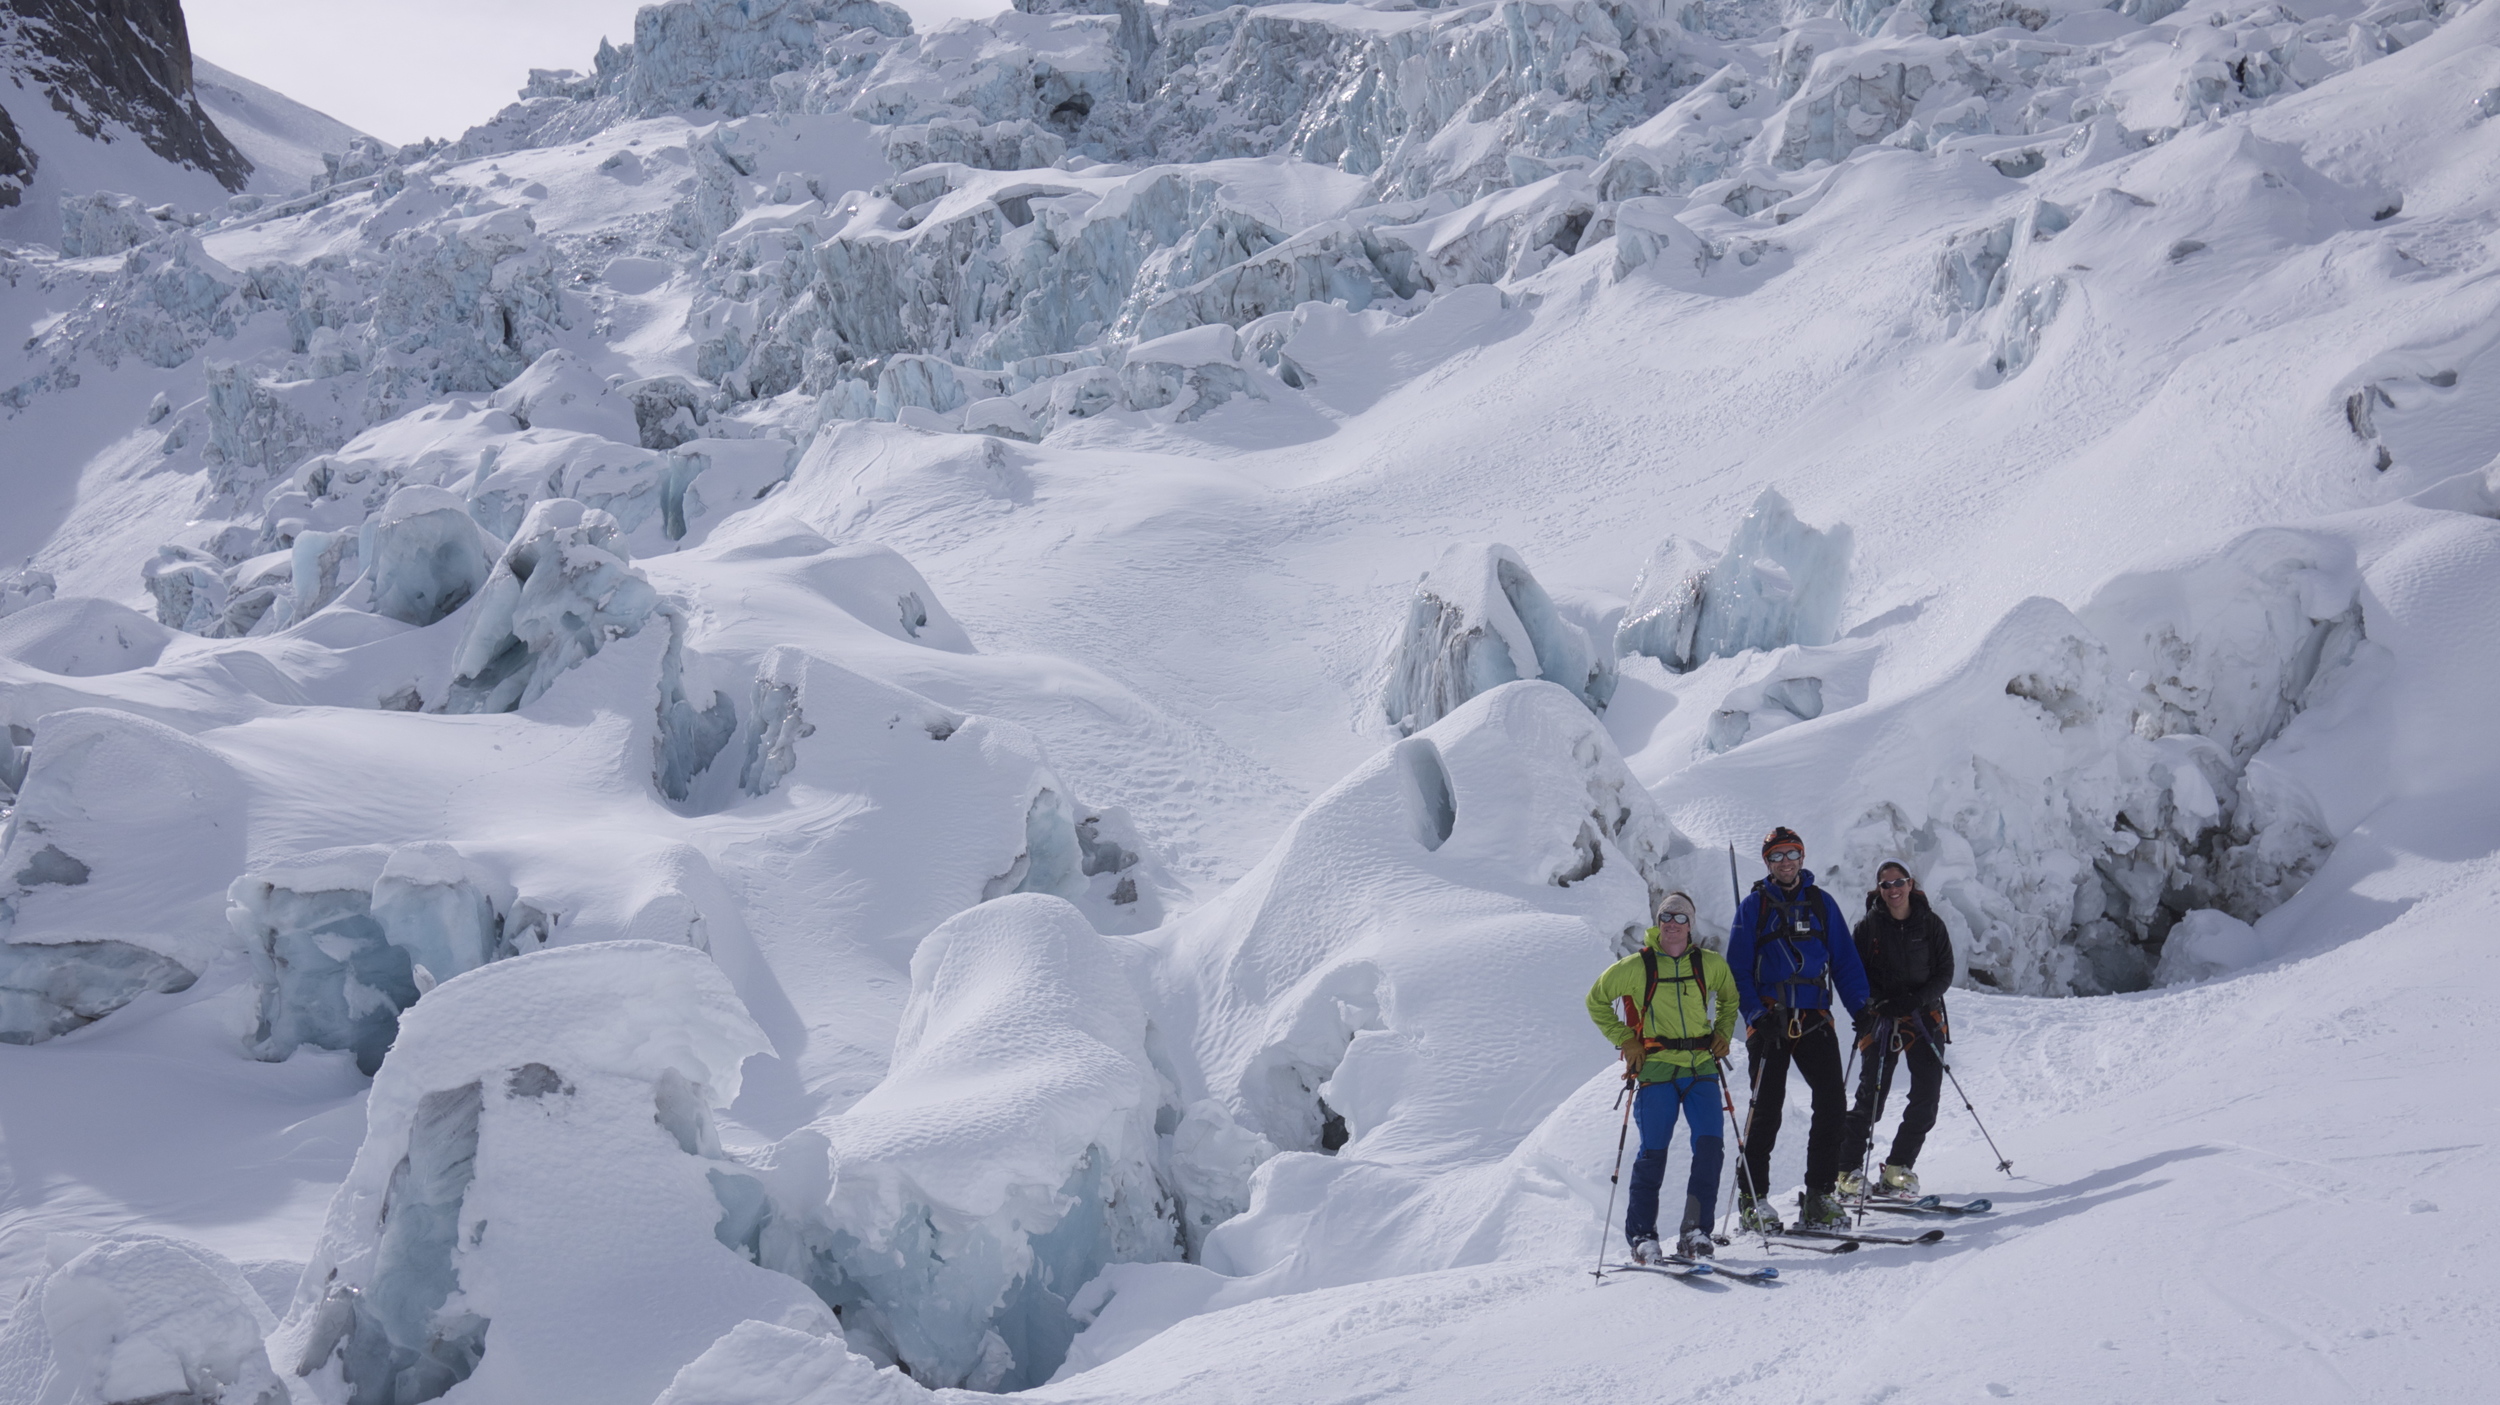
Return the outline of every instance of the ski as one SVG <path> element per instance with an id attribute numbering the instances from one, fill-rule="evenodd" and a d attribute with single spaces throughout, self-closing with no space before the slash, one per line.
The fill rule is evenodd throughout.
<path id="1" fill-rule="evenodd" d="M 1836 1231 L 1793 1228 L 1781 1231 L 1779 1237 L 1848 1242 L 1858 1244 L 1902 1245 L 1920 1245 L 1941 1242 L 1945 1237 L 1945 1230 L 1938 1228 L 1914 1237 L 1869 1234 L 1850 1231 Z"/>
<path id="2" fill-rule="evenodd" d="M 1989 1213 L 1992 1209 L 1992 1202 L 1984 1197 L 1958 1204 L 1943 1202 L 1940 1197 L 1929 1196 L 1917 1201 L 1903 1201 L 1869 1198 L 1862 1208 L 1898 1213 L 1956 1216 Z"/>
<path id="3" fill-rule="evenodd" d="M 1664 1262 L 1671 1264 L 1686 1264 L 1702 1266 L 1713 1276 L 1749 1282 L 1767 1282 L 1778 1278 L 1777 1267 L 1767 1265 L 1748 1269 L 1738 1269 L 1717 1262 L 1690 1258 L 1679 1255 L 1670 1255 Z"/>
<path id="4" fill-rule="evenodd" d="M 1677 1278 L 1700 1278 L 1714 1275 L 1714 1268 L 1706 1262 L 1695 1260 L 1679 1260 L 1671 1257 L 1656 1264 L 1610 1263 L 1604 1267 L 1609 1272 L 1639 1271 Z"/>
<path id="5" fill-rule="evenodd" d="M 1860 1246 L 1856 1238 L 1848 1238 L 1832 1243 L 1812 1243 L 1782 1239 L 1778 1234 L 1766 1238 L 1766 1243 L 1775 1243 L 1780 1247 L 1824 1254 L 1844 1254 L 1856 1252 Z"/>

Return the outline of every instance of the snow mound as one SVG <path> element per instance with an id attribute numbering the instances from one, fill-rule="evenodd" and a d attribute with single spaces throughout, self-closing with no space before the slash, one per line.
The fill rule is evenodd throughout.
<path id="1" fill-rule="evenodd" d="M 173 636 L 166 628 L 119 604 L 85 596 L 35 601 L 10 613 L 0 625 L 0 655 L 44 672 L 71 677 L 93 677 L 155 665 Z"/>
<path id="2" fill-rule="evenodd" d="M 273 1358 L 321 1401 L 414 1405 L 458 1387 L 461 1400 L 648 1399 L 722 1334 L 749 1319 L 835 1335 L 831 1313 L 794 1280 L 750 1264 L 715 1232 L 726 1212 L 711 1179 L 710 1110 L 736 1097 L 742 1060 L 768 1045 L 711 959 L 686 947 L 615 941 L 533 953 L 448 980 L 408 1015 L 367 1102 L 367 1132 L 284 1321 L 270 1339 Z"/>
<path id="3" fill-rule="evenodd" d="M 1147 1020 L 1130 971 L 1142 950 L 1096 933 L 1075 908 L 1054 897 L 1027 894 L 985 903 L 940 925 L 913 954 L 913 981 L 886 1081 L 828 1127 L 841 1161 L 829 1216 L 840 1249 L 820 1290 L 841 1309 L 853 1342 L 875 1359 L 902 1362 L 924 1383 L 998 1390 L 1038 1385 L 1056 1372 L 1077 1329 L 1067 1302 L 1108 1263 L 1172 1260 L 1183 1255 L 1182 1203 L 1169 1183 L 1157 1129 L 1164 1087 L 1147 1049 Z"/>
<path id="4" fill-rule="evenodd" d="M 1564 687 L 1593 711 L 1602 713 L 1615 687 L 1613 656 L 1594 647 L 1585 629 L 1562 616 L 1516 552 L 1500 544 L 1464 544 L 1451 547 L 1419 582 L 1385 660 L 1380 709 L 1405 734 L 1427 727 L 1481 693 L 1522 678 L 1540 678 Z"/>
<path id="5" fill-rule="evenodd" d="M 1472 1126 L 1460 1111 L 1498 1084 L 1504 1102 L 1550 1075 L 1576 1087 L 1586 1060 L 1545 1043 L 1555 1011 L 1576 1016 L 1576 995 L 1545 1000 L 1528 992 L 1584 979 L 1555 947 L 1585 948 L 1593 969 L 1625 950 L 1647 924 L 1652 896 L 1676 885 L 1675 862 L 1693 851 L 1623 766 L 1601 724 L 1569 692 L 1534 680 L 1502 686 L 1374 757 L 1311 806 L 1250 875 L 1224 896 L 1173 923 L 1161 937 L 1158 1019 L 1174 1022 L 1166 1037 L 1193 1050 L 1202 1082 L 1184 1096 L 1210 1096 L 1282 1150 L 1400 1160 L 1473 1148 L 1505 1130 Z M 1443 983 L 1451 966 L 1471 970 L 1467 993 Z M 1240 1241 L 1240 1230 L 1217 1229 L 1208 1251 Z M 1446 1086 L 1422 1087 L 1427 1071 Z"/>
<path id="6" fill-rule="evenodd" d="M 241 786 L 222 757 L 171 727 L 107 708 L 47 713 L 36 733 L 15 803 L 0 828 L 0 1037 L 16 1043 L 41 1040 L 90 1022 L 150 990 L 184 990 L 219 951 L 201 888 L 241 864 L 241 837 L 231 819 L 241 802 Z"/>
<path id="7" fill-rule="evenodd" d="M 930 1392 L 894 1367 L 879 1368 L 835 1339 L 750 1320 L 738 1325 L 682 1370 L 652 1405 L 911 1405 L 933 1398 Z"/>
<path id="8" fill-rule="evenodd" d="M 633 397 L 594 374 L 581 356 L 560 347 L 542 354 L 520 375 L 487 398 L 487 406 L 510 413 L 523 430 L 540 428 L 585 433 L 628 445 L 640 441 L 640 432 Z"/>
<path id="9" fill-rule="evenodd" d="M 144 1235 L 117 1238 L 79 1250 L 34 1279 L 0 1337 L 0 1395 L 46 1405 L 126 1405 L 130 1402 L 218 1401 L 221 1405 L 287 1405 L 290 1396 L 271 1367 L 262 1341 L 276 1324 L 271 1312 L 235 1265 L 200 1245 L 174 1238 Z"/>
<path id="10" fill-rule="evenodd" d="M 1532 1183 L 1542 1155 L 1532 1138 L 1586 1083 L 1593 1049 L 1579 1005 L 1589 975 L 1632 947 L 1651 908 L 1694 854 L 1630 775 L 1586 706 L 1559 687 L 1527 680 L 1502 686 L 1375 756 L 1310 806 L 1260 864 L 1229 892 L 1156 933 L 1149 1012 L 1185 1117 L 1172 1140 L 1204 1148 L 1175 1167 L 1227 1174 L 1225 1218 L 1193 1228 L 1199 1264 L 1112 1267 L 1078 1304 L 1095 1326 L 1072 1347 L 1071 1370 L 1097 1365 L 1178 1316 L 1270 1295 L 1492 1259 L 1553 1234 L 1553 1201 Z"/>

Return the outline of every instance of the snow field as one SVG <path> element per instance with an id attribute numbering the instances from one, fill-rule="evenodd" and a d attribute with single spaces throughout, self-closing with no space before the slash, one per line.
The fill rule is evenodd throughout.
<path id="1" fill-rule="evenodd" d="M 2456 1093 L 2491 1022 L 2478 995 L 2492 975 L 2478 926 L 2495 893 L 2487 857 L 2456 864 L 2418 851 L 2371 869 L 2362 886 L 2420 896 L 2399 922 L 2328 953 L 2210 986 L 2081 1003 L 1956 994 L 1952 1064 L 2019 1174 L 2003 1179 L 1951 1090 L 1919 1168 L 1929 1188 L 1993 1196 L 1993 1215 L 1932 1222 L 1888 1215 L 1878 1230 L 1945 1225 L 1946 1243 L 1829 1258 L 1773 1251 L 1779 1285 L 1679 1284 L 1626 1272 L 1595 1288 L 1587 1276 L 1614 1129 L 1605 1076 L 1574 1098 L 1564 1168 L 1540 1187 L 1556 1205 L 1554 1232 L 1535 1252 L 1292 1296 L 1212 1299 L 1213 1310 L 1164 1329 L 1153 1296 L 1131 1307 L 1120 1288 L 1161 1286 L 1127 1268 L 1094 1329 L 1134 1349 L 1039 1393 L 1045 1399 L 1240 1401 L 1424 1393 L 1461 1400 L 1608 1398 L 1638 1388 L 1672 1399 L 2111 1398 L 2390 1398 L 2460 1389 L 2489 1365 L 2490 1309 L 2484 1294 L 2423 1291 L 2477 1280 L 2490 1235 L 2458 1211 L 2490 1176 L 2489 1110 Z M 2423 830 L 2480 822 L 2473 842 L 2488 840 L 2488 816 L 2445 810 Z M 1785 1136 L 1774 1178 L 1793 1188 L 1801 1149 Z M 1761 1262 L 1762 1250 L 1742 1238 L 1724 1252 L 1732 1262 Z"/>
<path id="2" fill-rule="evenodd" d="M 171 221 L 130 198 L 77 203 L 75 237 L 6 251 L 0 311 L 16 319 L 1 609 L 0 1033 L 0 1139 L 0 1265 L 16 1297 L 0 1377 L 47 1402 L 221 1386 L 302 1400 L 788 1401 L 1021 1388 L 1088 1399 L 1583 1395 L 2339 1398 L 2471 1390 L 2490 1336 L 2466 1197 L 2489 1177 L 2472 1086 L 2491 851 L 2494 518 L 2488 242 L 2499 71 L 2491 6 L 1767 9 L 1529 5 L 1013 14 L 917 36 L 884 6 L 679 3 L 447 150 L 354 145 L 302 196 Z M 1579 994 L 1672 886 L 1723 931 L 1726 854 L 1783 821 L 1848 908 L 1880 858 L 1907 858 L 1946 914 L 1970 987 L 1955 994 L 1956 1066 L 2026 1179 L 1939 1249 L 1784 1258 L 1780 1286 L 1583 1281 L 1616 1120 Z M 1991 1194 L 1989 1161 L 1948 1096 L 1926 1181 Z"/>

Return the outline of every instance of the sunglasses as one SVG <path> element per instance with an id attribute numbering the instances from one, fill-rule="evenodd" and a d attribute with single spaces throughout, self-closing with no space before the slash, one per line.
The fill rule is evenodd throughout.
<path id="1" fill-rule="evenodd" d="M 1666 912 L 1658 915 L 1658 921 L 1662 924 L 1690 925 L 1691 919 L 1688 915 L 1678 912 Z"/>
<path id="2" fill-rule="evenodd" d="M 1771 853 L 1765 857 L 1767 862 L 1777 863 L 1798 861 L 1802 859 L 1802 850 L 1794 849 L 1782 849 Z"/>

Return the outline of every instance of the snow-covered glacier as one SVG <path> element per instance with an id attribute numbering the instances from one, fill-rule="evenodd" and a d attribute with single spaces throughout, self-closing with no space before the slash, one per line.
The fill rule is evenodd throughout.
<path id="1" fill-rule="evenodd" d="M 0 626 L 0 1400 L 767 1405 L 1024 1393 L 1051 1400 L 1545 1397 L 1687 1378 L 1728 1399 L 2465 1394 L 2488 1280 L 2448 1222 L 2492 1173 L 2462 1076 L 2487 1041 L 2500 471 L 2492 197 L 2500 164 L 2500 9 L 2459 0 L 1699 0 L 1270 3 L 1049 0 L 935 25 L 875 0 L 665 0 L 460 134 L 404 146 L 288 118 L 338 149 L 230 181 L 101 107 L 9 101 L 1 146 Z M 1906 863 L 1952 935 L 1956 1074 L 2023 1179 L 1949 1106 L 1921 1174 L 2000 1205 L 1933 1248 L 1782 1261 L 1780 1314 L 1707 1286 L 1593 1283 L 1621 1109 L 1581 997 L 1678 890 L 1716 943 L 1775 823 L 1851 913 L 1883 861 Z M 22 92 L 63 92 L 58 23 L 7 16 L 0 51 Z M 1940 1355 L 1923 1323 L 1986 1317 L 2001 1330 Z M 2317 1285 L 2317 1244 L 2381 1246 Z M 1804 1162 L 1795 1126 L 1772 1164 L 1783 1195 Z M 1659 1344 L 1654 1285 L 1693 1329 Z"/>

